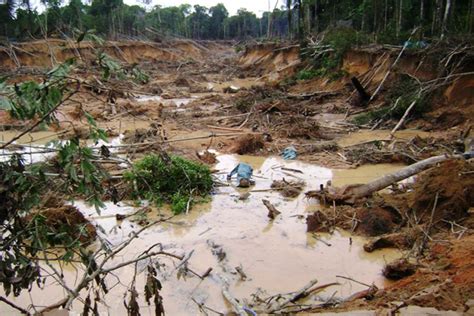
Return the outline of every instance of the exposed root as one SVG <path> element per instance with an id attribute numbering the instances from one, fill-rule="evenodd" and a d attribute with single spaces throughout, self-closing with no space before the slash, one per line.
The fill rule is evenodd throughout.
<path id="1" fill-rule="evenodd" d="M 281 180 L 274 180 L 272 184 L 271 183 L 271 188 L 279 191 L 282 196 L 293 198 L 299 196 L 303 189 L 305 185 L 305 181 L 291 181 L 293 180 L 288 181 L 284 178 Z"/>
<path id="2" fill-rule="evenodd" d="M 252 154 L 256 153 L 264 148 L 264 141 L 261 135 L 248 134 L 238 138 L 232 146 L 230 150 L 231 152 L 236 153 L 240 155 L 248 154 Z"/>

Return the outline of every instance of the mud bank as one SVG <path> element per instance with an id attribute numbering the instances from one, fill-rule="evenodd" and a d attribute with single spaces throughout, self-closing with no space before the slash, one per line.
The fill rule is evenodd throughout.
<path id="1" fill-rule="evenodd" d="M 362 249 L 366 239 L 352 235 L 345 231 L 336 231 L 333 235 L 305 233 L 305 215 L 319 208 L 319 204 L 305 199 L 303 194 L 293 199 L 289 199 L 270 189 L 272 181 L 284 178 L 306 181 L 305 189 L 315 189 L 329 180 L 350 182 L 371 180 L 339 171 L 337 177 L 332 170 L 296 161 L 290 162 L 274 157 L 266 158 L 247 156 L 221 155 L 215 167 L 221 180 L 225 183 L 225 175 L 239 162 L 246 162 L 254 166 L 256 185 L 248 189 L 238 189 L 232 186 L 218 188 L 212 198 L 212 202 L 198 205 L 187 215 L 181 215 L 164 224 L 150 228 L 122 254 L 118 261 L 135 257 L 155 243 L 160 242 L 167 251 L 182 255 L 192 252 L 188 264 L 190 269 L 202 273 L 209 268 L 213 268 L 210 276 L 202 280 L 189 272 L 178 278 L 173 274 L 177 260 L 157 258 L 156 264 L 161 265 L 159 278 L 163 286 L 162 294 L 166 313 L 172 315 L 199 315 L 199 308 L 193 300 L 224 313 L 230 309 L 221 295 L 222 286 L 218 276 L 223 276 L 231 282 L 230 290 L 234 296 L 242 300 L 250 300 L 252 295 L 264 290 L 267 294 L 286 293 L 300 288 L 311 278 L 317 278 L 320 285 L 335 282 L 339 284 L 308 298 L 308 302 L 323 302 L 331 297 L 335 300 L 343 300 L 353 294 L 366 289 L 366 286 L 337 277 L 339 275 L 356 278 L 361 282 L 382 288 L 390 284 L 380 273 L 384 263 L 398 258 L 402 255 L 401 251 L 388 249 L 371 255 Z M 124 220 L 117 220 L 118 216 L 136 213 L 138 208 L 121 203 L 117 207 L 109 202 L 100 215 L 82 202 L 73 203 L 93 224 L 98 226 L 97 231 L 112 245 L 118 245 L 139 228 L 140 214 Z M 119 285 L 114 277 L 107 278 L 106 284 L 114 289 L 107 295 L 107 302 L 122 301 L 124 285 L 131 283 L 134 267 L 127 267 L 118 271 Z M 62 294 L 62 289 L 51 284 L 48 288 L 48 295 L 35 287 L 31 294 L 37 305 L 50 305 Z M 269 199 L 282 213 L 272 222 L 261 199 Z M 166 208 L 153 208 L 144 217 L 149 221 L 169 214 Z M 105 313 L 122 314 L 126 311 L 121 304 L 110 304 L 99 309 Z M 65 269 L 66 280 L 74 283 L 75 274 L 71 267 Z M 145 302 L 141 300 L 141 312 L 153 311 L 153 307 L 147 307 Z M 29 295 L 15 299 L 19 303 L 28 304 Z M 217 256 L 212 245 L 217 245 L 222 252 Z M 144 285 L 144 280 L 139 274 L 138 287 Z M 245 273 L 245 278 L 237 272 L 236 267 Z M 139 263 L 139 267 L 146 266 L 147 260 Z M 305 172 L 287 172 L 285 168 Z M 8 309 L 2 309 L 2 314 L 9 315 Z M 384 172 L 385 166 L 380 166 L 379 172 Z M 359 172 L 364 175 L 368 170 L 364 169 Z M 78 303 L 78 312 L 82 309 Z M 371 172 L 375 178 L 377 173 Z"/>
<path id="2" fill-rule="evenodd" d="M 472 259 L 462 261 L 457 254 L 470 258 L 469 248 L 472 242 L 472 212 L 466 211 L 433 230 L 417 259 L 421 263 L 414 274 L 396 282 L 388 281 L 382 274 L 383 266 L 394 259 L 409 257 L 416 249 L 397 250 L 394 242 L 389 249 L 366 252 L 367 245 L 374 240 L 359 235 L 376 235 L 359 228 L 366 218 L 384 219 L 383 232 L 395 234 L 410 221 L 420 224 L 416 236 L 424 236 L 434 198 L 438 196 L 438 205 L 449 211 L 452 207 L 446 198 L 446 182 L 457 177 L 444 177 L 434 188 L 445 188 L 438 193 L 425 181 L 427 194 L 421 203 L 407 207 L 402 195 L 376 194 L 355 207 L 324 205 L 322 200 L 304 198 L 304 193 L 331 185 L 335 187 L 367 182 L 433 155 L 452 154 L 465 147 L 472 104 L 471 77 L 464 77 L 451 83 L 438 101 L 453 103 L 450 107 L 435 108 L 424 117 L 407 122 L 408 129 L 390 133 L 389 126 L 367 126 L 364 130 L 352 120 L 355 115 L 381 105 L 385 97 L 385 89 L 377 101 L 367 109 L 351 103 L 350 99 L 354 93 L 347 76 L 335 81 L 319 78 L 288 84 L 275 84 L 275 80 L 294 73 L 300 64 L 298 47 L 269 44 L 248 47 L 239 57 L 229 44 L 173 40 L 168 43 L 120 42 L 106 44 L 106 52 L 126 65 L 137 62 L 151 77 L 147 84 L 126 83 L 116 80 L 101 83 L 92 80 L 100 73 L 96 70 L 75 73 L 86 85 L 57 111 L 59 123 L 45 131 L 38 129 L 17 140 L 27 163 L 46 158 L 39 152 L 48 140 L 77 138 L 90 145 L 87 122 L 81 111 L 88 111 L 110 138 L 110 143 L 94 144 L 108 147 L 113 157 L 132 163 L 146 154 L 176 154 L 207 163 L 215 172 L 217 189 L 210 202 L 197 205 L 186 215 L 179 215 L 166 222 L 151 227 L 115 261 L 126 262 L 157 243 L 175 255 L 175 259 L 158 257 L 153 263 L 158 267 L 166 313 L 173 315 L 199 315 L 201 303 L 222 313 L 232 310 L 222 295 L 222 277 L 230 281 L 229 292 L 249 307 L 258 307 L 253 298 L 295 291 L 316 278 L 319 285 L 335 282 L 340 283 L 312 295 L 302 302 L 317 311 L 335 308 L 340 311 L 398 310 L 397 302 L 460 310 L 471 296 L 456 290 L 452 302 L 435 295 L 425 300 L 409 300 L 412 296 L 432 285 L 449 284 L 440 293 L 446 294 L 461 278 L 468 281 L 458 288 L 467 292 L 471 289 Z M 80 201 L 74 202 L 87 219 L 96 225 L 97 233 L 115 246 L 148 222 L 171 215 L 167 207 L 138 206 L 122 201 L 118 206 L 109 202 L 101 215 Z M 376 87 L 394 56 L 386 53 L 387 62 L 375 75 L 372 68 L 386 52 L 351 52 L 345 56 L 344 65 L 351 75 L 365 77 L 369 91 Z M 42 77 L 26 66 L 48 68 L 51 63 L 48 45 L 32 42 L 17 50 L 20 63 L 19 75 L 10 78 L 10 82 L 20 82 L 27 77 L 40 81 Z M 111 289 L 110 296 L 99 308 L 104 312 L 124 314 L 123 295 L 132 280 L 135 267 L 127 266 L 105 280 Z M 254 166 L 256 186 L 246 190 L 237 188 L 224 177 L 238 162 L 246 162 Z M 431 70 L 410 55 L 399 66 L 396 76 L 406 72 L 430 81 Z M 307 233 L 307 215 L 324 213 L 332 224 L 333 233 Z M 36 305 L 47 305 L 66 294 L 52 281 L 45 294 L 36 287 L 31 291 Z M 25 126 L 3 113 L 3 143 L 19 134 Z M 52 40 L 51 47 L 59 60 L 80 54 L 65 42 Z M 274 179 L 284 184 L 295 183 L 302 187 L 295 198 L 284 197 L 278 187 L 272 187 Z M 410 190 L 423 191 L 412 186 L 411 180 L 390 187 L 392 192 L 410 194 Z M 277 157 L 288 146 L 293 146 L 297 152 L 296 161 L 285 161 Z M 137 265 L 137 288 L 143 288 L 147 259 Z M 281 213 L 272 221 L 262 200 L 267 200 Z M 17 67 L 12 57 L 4 50 L 0 62 L 7 67 Z M 120 178 L 125 170 L 114 164 L 106 166 L 110 174 Z M 207 150 L 220 153 L 217 164 L 200 155 Z M 72 266 L 65 268 L 65 279 L 73 284 L 77 273 Z M 23 307 L 30 304 L 30 298 L 26 294 L 17 300 Z M 154 312 L 139 296 L 141 311 Z M 85 56 L 93 51 L 87 42 L 79 53 Z M 1 152 L 3 161 L 14 150 L 13 146 Z M 82 305 L 78 300 L 73 306 L 73 313 L 81 311 Z M 186 269 L 180 269 L 181 259 L 188 256 Z M 454 120 L 450 113 L 461 112 L 461 120 Z M 397 209 L 408 215 L 405 221 L 400 220 Z M 200 278 L 209 268 L 213 269 L 208 277 Z M 464 200 L 464 206 L 471 203 L 453 186 Z M 471 172 L 461 169 L 457 173 Z"/>
<path id="3" fill-rule="evenodd" d="M 226 45 L 221 45 L 217 43 L 208 44 L 187 40 L 171 40 L 167 42 L 155 43 L 156 42 L 133 41 L 107 42 L 103 45 L 98 45 L 92 42 L 84 41 L 79 44 L 73 41 L 69 41 L 54 39 L 50 39 L 47 41 L 41 40 L 33 42 L 17 43 L 9 47 L 0 47 L 0 67 L 7 69 L 13 69 L 21 67 L 26 67 L 47 68 L 71 58 L 76 58 L 88 60 L 94 60 L 94 50 L 100 47 L 106 53 L 116 59 L 130 64 L 144 62 L 172 62 L 188 60 L 199 61 L 212 50 L 222 50 Z M 208 48 L 204 45 L 211 46 Z"/>

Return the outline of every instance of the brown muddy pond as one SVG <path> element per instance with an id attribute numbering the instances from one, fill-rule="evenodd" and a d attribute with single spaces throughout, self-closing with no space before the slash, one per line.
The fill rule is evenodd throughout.
<path id="1" fill-rule="evenodd" d="M 369 254 L 363 251 L 364 238 L 352 236 L 352 245 L 349 241 L 350 233 L 338 230 L 332 234 L 306 234 L 305 214 L 320 207 L 317 201 L 304 199 L 304 193 L 293 199 L 285 198 L 277 192 L 268 190 L 273 180 L 303 180 L 307 183 L 304 191 L 314 189 L 330 180 L 336 185 L 365 182 L 401 167 L 392 165 L 375 165 L 352 170 L 333 170 L 297 161 L 285 161 L 277 157 L 266 158 L 245 156 L 220 155 L 216 167 L 220 181 L 226 183 L 225 175 L 239 162 L 247 162 L 253 166 L 256 186 L 244 190 L 229 186 L 218 187 L 210 202 L 194 206 L 189 214 L 177 216 L 169 222 L 151 227 L 129 246 L 114 263 L 124 262 L 132 259 L 155 243 L 161 243 L 168 252 L 183 255 L 193 251 L 188 267 L 202 275 L 211 266 L 212 274 L 203 280 L 192 275 L 178 279 L 175 269 L 178 260 L 162 257 L 153 259 L 162 265 L 159 277 L 163 286 L 162 294 L 166 314 L 171 315 L 200 315 L 199 309 L 194 300 L 223 313 L 231 310 L 221 293 L 222 286 L 218 274 L 230 281 L 230 292 L 241 301 L 250 300 L 252 294 L 263 291 L 269 295 L 296 291 L 313 279 L 318 279 L 320 285 L 332 282 L 340 283 L 310 298 L 311 302 L 322 302 L 331 297 L 343 299 L 367 287 L 335 276 L 341 275 L 381 287 L 387 284 L 380 272 L 384 264 L 403 255 L 399 250 L 389 249 Z M 115 246 L 129 237 L 131 232 L 140 229 L 139 225 L 130 221 L 116 222 L 115 214 L 131 214 L 137 209 L 124 203 L 117 205 L 109 203 L 100 215 L 82 202 L 75 202 L 81 211 L 93 222 L 102 227 L 102 236 Z M 130 266 L 118 270 L 115 276 L 109 276 L 105 281 L 111 290 L 107 297 L 106 304 L 100 306 L 101 313 L 113 315 L 126 315 L 123 296 L 132 279 L 134 267 Z M 46 306 L 56 302 L 67 293 L 50 280 L 45 290 L 33 289 L 30 295 L 24 293 L 14 301 L 25 307 L 33 302 L 37 306 Z M 154 307 L 146 305 L 142 291 L 144 283 L 145 273 L 140 273 L 137 278 L 141 315 L 154 315 Z M 272 223 L 269 219 L 262 199 L 270 200 L 281 213 Z M 209 246 L 211 242 L 221 246 L 227 256 L 220 264 Z M 72 285 L 80 275 L 72 266 L 64 267 L 66 280 Z M 16 315 L 16 311 L 0 303 L 0 315 Z M 82 310 L 82 304 L 75 301 L 71 315 L 78 315 Z M 234 267 L 240 267 L 248 277 L 242 281 Z M 151 216 L 169 212 L 163 208 L 153 210 Z M 138 266 L 139 271 L 145 268 L 149 260 L 142 260 Z M 251 193 L 246 200 L 239 200 L 240 195 L 246 192 Z M 299 170 L 303 173 L 284 171 L 281 167 Z"/>

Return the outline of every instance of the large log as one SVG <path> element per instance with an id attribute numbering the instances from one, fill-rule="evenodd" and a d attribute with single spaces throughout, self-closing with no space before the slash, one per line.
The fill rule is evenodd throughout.
<path id="1" fill-rule="evenodd" d="M 362 85 L 356 77 L 352 77 L 351 80 L 352 83 L 359 95 L 362 102 L 360 103 L 365 106 L 370 99 L 371 98 L 370 94 L 366 92 L 366 91 Z"/>
<path id="2" fill-rule="evenodd" d="M 436 164 L 452 158 L 457 159 L 463 158 L 463 155 L 454 155 L 452 156 L 444 155 L 435 156 L 415 163 L 393 173 L 386 175 L 366 184 L 360 185 L 352 185 L 342 188 L 336 188 L 333 192 L 328 193 L 327 198 L 340 202 L 347 203 L 354 203 L 361 198 L 366 197 L 389 186 L 394 183 L 406 179 L 423 171 Z"/>

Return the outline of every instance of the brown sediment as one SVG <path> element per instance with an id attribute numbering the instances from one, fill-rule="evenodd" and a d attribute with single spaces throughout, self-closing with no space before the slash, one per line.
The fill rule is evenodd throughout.
<path id="1" fill-rule="evenodd" d="M 29 215 L 25 219 L 26 224 L 39 216 L 45 219 L 41 221 L 48 227 L 54 239 L 56 234 L 67 234 L 71 240 L 77 239 L 83 243 L 90 243 L 95 240 L 97 233 L 95 228 L 75 206 L 68 205 L 57 207 L 51 207 L 37 211 Z M 59 244 L 60 239 L 55 241 Z"/>
<path id="2" fill-rule="evenodd" d="M 460 309 L 473 291 L 473 216 L 468 211 L 473 202 L 472 162 L 450 160 L 419 175 L 414 183 L 404 183 L 392 187 L 393 193 L 379 193 L 353 206 L 322 206 L 299 195 L 302 176 L 309 190 L 318 190 L 330 180 L 334 186 L 364 182 L 416 161 L 438 154 L 451 154 L 470 137 L 459 137 L 471 123 L 473 111 L 473 76 L 461 78 L 440 89 L 429 112 L 406 123 L 413 130 L 400 130 L 391 137 L 389 128 L 397 123 L 392 119 L 378 126 L 386 129 L 362 130 L 350 121 L 360 109 L 351 106 L 349 76 L 364 76 L 384 51 L 356 50 L 348 52 L 344 59 L 344 68 L 351 74 L 336 81 L 317 78 L 288 85 L 277 81 L 296 72 L 300 63 L 298 46 L 267 44 L 251 46 L 238 57 L 229 44 L 175 40 L 163 43 L 133 42 L 112 42 L 105 47 L 106 52 L 124 64 L 137 63 L 151 75 L 149 84 L 139 85 L 110 80 L 108 85 L 118 91 L 111 94 L 93 79 L 96 73 L 78 73 L 84 81 L 84 88 L 58 112 L 59 125 L 54 132 L 36 131 L 20 139 L 21 143 L 36 142 L 39 137 L 57 138 L 56 133 L 68 129 L 63 138 L 87 138 L 89 133 L 83 111 L 87 111 L 112 135 L 124 134 L 124 144 L 155 143 L 148 146 L 121 148 L 119 153 L 132 160 L 140 154 L 163 151 L 180 154 L 212 164 L 216 157 L 209 150 L 225 153 L 251 154 L 255 156 L 233 156 L 225 171 L 241 161 L 250 163 L 262 173 L 256 173 L 256 188 L 245 201 L 234 201 L 229 195 L 243 193 L 228 187 L 212 199 L 214 205 L 200 209 L 161 231 L 153 231 L 152 238 L 197 249 L 191 263 L 204 271 L 215 263 L 201 242 L 210 235 L 220 243 L 228 255 L 226 260 L 242 261 L 249 280 L 231 288 L 241 297 L 249 297 L 259 284 L 271 291 L 286 291 L 294 289 L 293 283 L 303 283 L 316 268 L 336 263 L 327 259 L 314 263 L 313 244 L 322 245 L 313 234 L 305 235 L 304 231 L 331 232 L 337 227 L 351 231 L 329 246 L 323 245 L 322 249 L 338 247 L 355 262 L 365 255 L 380 259 L 386 247 L 420 251 L 424 256 L 417 270 L 411 275 L 374 294 L 356 296 L 367 300 L 356 299 L 345 307 L 378 308 L 391 301 L 400 301 L 443 309 Z M 438 77 L 427 61 L 418 68 L 419 56 L 410 55 L 402 60 L 379 97 L 367 110 L 376 109 L 385 105 L 384 94 L 402 73 L 409 73 L 424 81 Z M 319 166 L 341 167 L 346 169 L 322 172 L 309 164 L 302 165 L 303 175 L 291 172 L 279 173 L 277 178 L 268 175 L 276 164 L 292 164 L 270 157 L 267 164 L 263 156 L 275 155 L 290 144 L 297 149 L 299 163 L 307 161 Z M 25 44 L 20 47 L 36 56 L 19 53 L 18 57 L 23 67 L 50 67 L 49 50 L 43 41 Z M 165 299 L 176 299 L 179 303 L 169 303 L 174 314 L 195 312 L 165 284 Z M 77 54 L 66 42 L 52 40 L 54 54 L 59 61 Z M 210 301 L 224 311 L 226 307 L 220 299 L 220 289 L 211 282 L 203 281 L 204 292 L 210 293 Z M 282 214 L 269 223 L 260 198 L 271 200 Z M 389 60 L 366 86 L 372 92 L 390 65 Z M 375 239 L 357 241 L 357 255 L 346 245 L 358 235 L 371 236 Z M 79 51 L 89 61 L 94 59 L 93 49 L 88 42 Z M 72 214 L 62 218 L 51 210 L 50 216 L 58 221 L 84 221 Z M 17 83 L 29 77 L 39 80 L 40 76 L 34 72 L 22 74 L 9 80 Z M 15 66 L 2 51 L 0 57 L 3 72 Z M 371 283 L 375 278 L 380 286 L 380 261 L 376 276 L 362 274 L 365 282 Z M 283 270 L 292 272 L 294 278 L 274 280 Z M 18 132 L 14 129 L 2 133 L 3 141 L 10 139 Z M 3 113 L 1 119 L 5 126 L 17 122 Z M 236 86 L 238 93 L 224 94 L 222 88 Z M 361 269 L 352 272 L 365 272 L 365 261 L 360 261 Z M 180 289 L 180 284 L 172 280 L 169 287 Z M 323 279 L 338 271 L 323 272 Z M 147 241 L 138 241 L 139 246 L 146 248 Z M 438 287 L 426 295 L 420 291 Z M 342 252 L 333 251 L 335 259 Z M 348 297 L 354 292 L 344 290 Z M 73 210 L 63 209 L 65 214 Z"/>
<path id="3" fill-rule="evenodd" d="M 233 144 L 231 145 L 230 152 L 236 153 L 240 155 L 249 154 L 256 154 L 260 152 L 265 146 L 263 138 L 261 135 L 249 134 L 240 137 L 233 141 Z"/>

